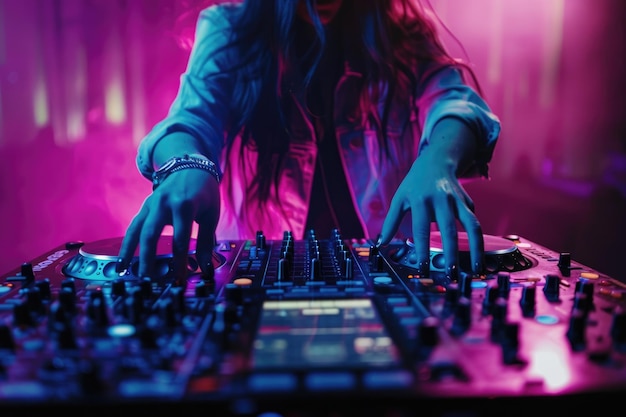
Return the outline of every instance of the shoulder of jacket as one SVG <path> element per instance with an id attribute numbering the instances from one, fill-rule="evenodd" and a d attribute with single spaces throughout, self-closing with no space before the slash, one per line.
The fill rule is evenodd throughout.
<path id="1" fill-rule="evenodd" d="M 205 8 L 200 12 L 200 16 L 206 18 L 215 19 L 228 18 L 234 15 L 237 10 L 242 6 L 241 2 L 224 2 L 220 3 L 213 4 Z"/>

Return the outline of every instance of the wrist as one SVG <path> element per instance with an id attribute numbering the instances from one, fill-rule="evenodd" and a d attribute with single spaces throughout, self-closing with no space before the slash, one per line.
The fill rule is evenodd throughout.
<path id="1" fill-rule="evenodd" d="M 188 133 L 179 131 L 170 133 L 165 136 L 158 141 L 153 150 L 152 157 L 152 166 L 155 171 L 159 170 L 168 161 L 174 157 L 181 157 L 184 155 L 199 155 L 206 158 L 206 154 L 202 151 L 195 137 Z"/>
<path id="2" fill-rule="evenodd" d="M 462 175 L 465 170 L 474 163 L 476 150 L 476 138 L 473 132 L 466 122 L 456 117 L 446 117 L 439 121 L 433 129 L 429 142 L 430 152 L 437 154 L 440 159 L 453 166 L 457 175 Z"/>
<path id="3" fill-rule="evenodd" d="M 222 174 L 218 166 L 211 160 L 202 154 L 196 153 L 194 154 L 186 154 L 181 157 L 173 157 L 164 162 L 163 165 L 152 174 L 153 190 L 154 190 L 166 180 L 172 173 L 187 169 L 199 169 L 209 172 L 216 180 L 219 184 L 221 181 Z"/>

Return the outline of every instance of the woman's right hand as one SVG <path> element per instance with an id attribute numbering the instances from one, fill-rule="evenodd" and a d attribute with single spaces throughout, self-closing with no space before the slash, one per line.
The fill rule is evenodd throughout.
<path id="1" fill-rule="evenodd" d="M 196 245 L 196 258 L 203 272 L 207 272 L 207 267 L 212 260 L 212 254 L 215 244 L 215 232 L 220 212 L 220 204 L 219 183 L 211 173 L 200 169 L 189 168 L 172 173 L 144 201 L 139 211 L 132 220 L 122 241 L 118 261 L 118 271 L 127 270 L 138 246 L 139 248 L 139 258 L 138 277 L 153 277 L 158 243 L 165 226 L 170 224 L 173 228 L 173 238 L 172 242 L 174 273 L 175 280 L 184 280 L 187 276 L 187 261 L 194 220 L 198 225 L 198 231 Z"/>

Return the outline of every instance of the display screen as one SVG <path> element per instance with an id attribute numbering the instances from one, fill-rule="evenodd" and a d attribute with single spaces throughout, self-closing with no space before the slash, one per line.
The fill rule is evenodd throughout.
<path id="1" fill-rule="evenodd" d="M 254 342 L 252 365 L 254 369 L 344 367 L 352 368 L 367 367 L 384 367 L 400 363 L 398 352 L 370 299 L 334 299 L 330 300 L 296 300 L 264 301 L 258 331 Z"/>

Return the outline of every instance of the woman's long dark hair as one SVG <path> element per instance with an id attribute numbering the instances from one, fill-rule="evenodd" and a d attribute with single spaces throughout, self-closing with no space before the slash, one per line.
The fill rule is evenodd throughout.
<path id="1" fill-rule="evenodd" d="M 230 123 L 226 138 L 228 154 L 233 151 L 233 139 L 239 134 L 243 142 L 240 152 L 247 146 L 258 151 L 257 174 L 246 193 L 254 193 L 260 202 L 267 201 L 273 185 L 278 192 L 278 181 L 281 164 L 287 153 L 289 141 L 289 127 L 286 116 L 290 110 L 283 105 L 283 77 L 300 63 L 296 61 L 303 56 L 294 49 L 295 34 L 298 29 L 296 11 L 299 2 L 292 0 L 245 0 L 234 21 L 233 37 L 228 47 L 235 47 L 241 59 L 229 69 L 236 73 L 237 81 L 233 97 L 236 116 Z M 439 38 L 434 20 L 429 15 L 429 8 L 424 7 L 419 0 L 344 0 L 341 9 L 336 17 L 344 27 L 342 34 L 350 37 L 348 41 L 362 66 L 365 84 L 360 99 L 363 112 L 372 112 L 373 104 L 383 100 L 383 112 L 379 119 L 372 113 L 382 142 L 381 149 L 386 149 L 385 140 L 390 106 L 396 92 L 410 91 L 414 96 L 418 90 L 418 75 L 415 69 L 430 63 L 463 67 L 473 74 L 468 66 L 450 56 Z M 305 3 L 315 32 L 315 42 L 311 45 L 312 63 L 304 77 L 305 90 L 313 77 L 326 45 L 325 31 L 315 8 L 315 0 L 300 0 Z M 251 82 L 261 80 L 261 92 L 249 88 Z M 248 172 L 245 166 L 241 166 L 242 173 Z M 238 158 L 244 164 L 244 158 Z"/>

